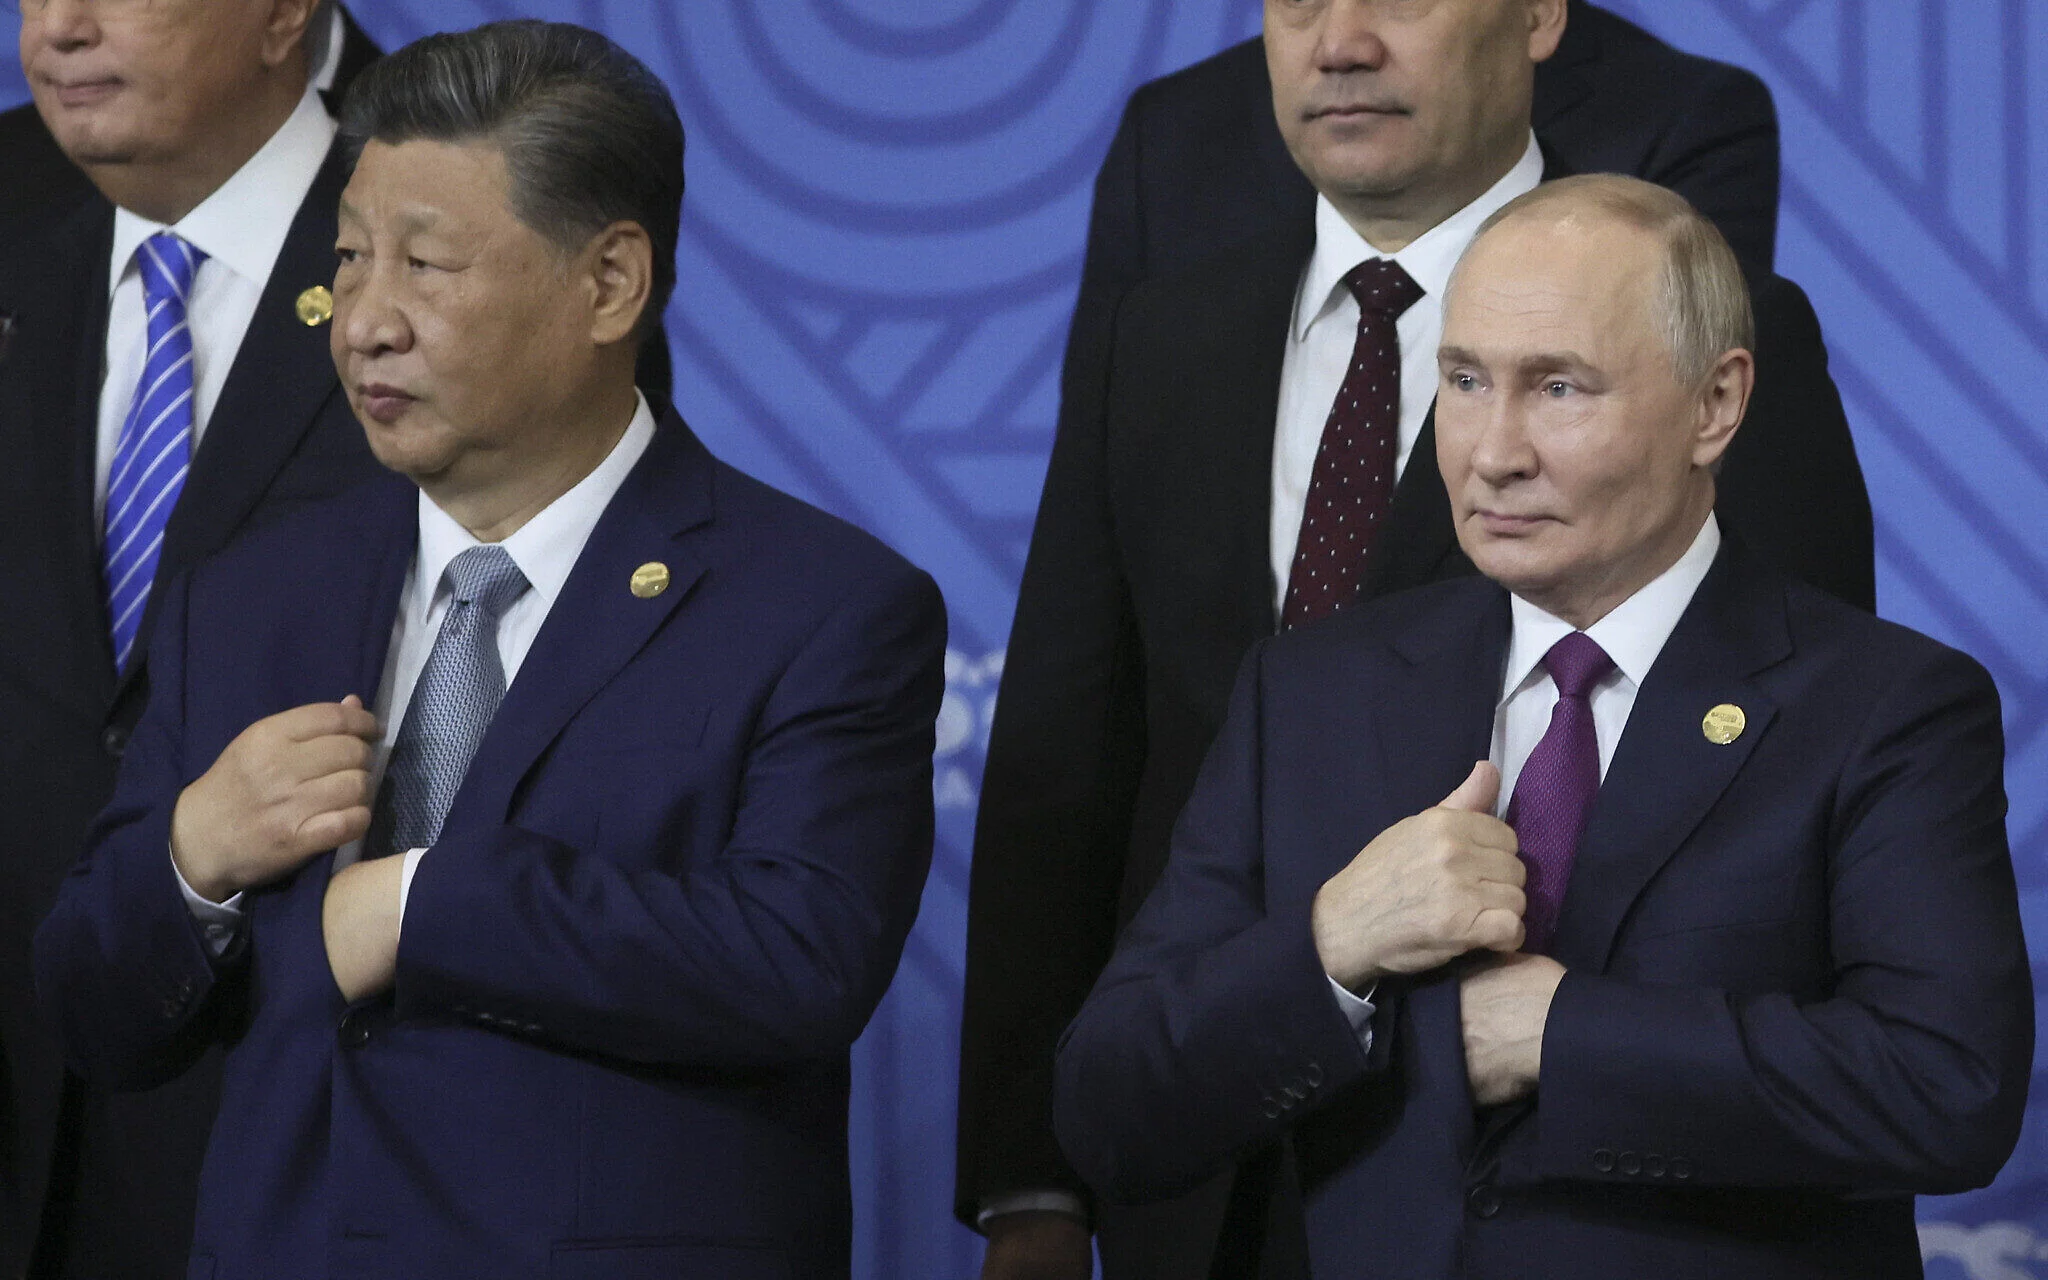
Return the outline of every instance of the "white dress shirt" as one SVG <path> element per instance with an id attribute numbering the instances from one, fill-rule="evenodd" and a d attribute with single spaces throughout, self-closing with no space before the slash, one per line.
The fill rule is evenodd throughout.
<path id="1" fill-rule="evenodd" d="M 1424 292 L 1396 321 L 1401 373 L 1396 476 L 1404 470 L 1437 392 L 1437 350 L 1442 330 L 1442 295 L 1455 263 L 1487 216 L 1540 183 L 1544 163 L 1532 131 L 1526 150 L 1518 162 L 1481 196 L 1397 252 L 1387 255 L 1367 243 L 1324 196 L 1316 200 L 1316 246 L 1300 282 L 1283 360 L 1272 461 L 1270 545 L 1276 611 L 1282 610 L 1322 432 L 1353 356 L 1359 315 L 1358 302 L 1342 280 L 1359 263 L 1386 256 L 1401 266 Z"/>
<path id="2" fill-rule="evenodd" d="M 111 294 L 97 428 L 94 523 L 102 523 L 108 480 L 121 425 L 130 407 L 146 359 L 147 325 L 137 249 L 149 237 L 168 228 L 208 256 L 197 269 L 188 300 L 188 325 L 193 347 L 194 388 L 192 446 L 197 449 L 289 231 L 330 149 L 337 127 L 311 85 L 285 122 L 237 172 L 170 228 L 124 209 L 116 208 L 108 285 Z"/>
<path id="3" fill-rule="evenodd" d="M 500 543 L 524 575 L 530 587 L 499 617 L 497 643 L 508 690 L 601 515 L 654 437 L 655 425 L 648 401 L 638 393 L 635 412 L 618 443 L 596 468 Z M 380 787 L 391 747 L 453 595 L 443 577 L 448 564 L 463 551 L 483 544 L 421 492 L 417 502 L 418 542 L 401 594 L 384 668 L 372 710 L 384 732 L 375 751 L 371 772 L 372 794 Z M 192 890 L 180 873 L 179 884 L 216 957 L 231 945 L 242 917 L 239 893 L 219 905 Z M 427 849 L 408 850 L 401 875 L 400 912 L 402 918 L 413 877 Z M 360 859 L 363 843 L 356 840 L 335 852 L 336 871 Z"/>

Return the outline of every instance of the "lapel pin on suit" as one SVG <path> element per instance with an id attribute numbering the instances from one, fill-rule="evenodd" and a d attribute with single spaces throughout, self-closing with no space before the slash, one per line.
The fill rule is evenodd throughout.
<path id="1" fill-rule="evenodd" d="M 1702 732 L 1709 742 L 1719 745 L 1731 744 L 1740 737 L 1746 726 L 1746 715 L 1740 707 L 1725 703 L 1716 706 L 1707 712 L 1702 722 Z"/>
<path id="2" fill-rule="evenodd" d="M 630 579 L 630 589 L 636 597 L 646 599 L 656 597 L 668 588 L 670 581 L 670 572 L 667 566 L 660 562 L 647 562 L 635 569 Z"/>
<path id="3" fill-rule="evenodd" d="M 317 327 L 328 322 L 333 315 L 333 296 L 326 286 L 316 285 L 303 290 L 298 296 L 295 305 L 296 314 L 302 323 L 309 327 Z"/>

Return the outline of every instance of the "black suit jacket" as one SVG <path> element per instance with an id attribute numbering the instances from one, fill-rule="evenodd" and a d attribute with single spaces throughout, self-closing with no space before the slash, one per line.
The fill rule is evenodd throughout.
<path id="1" fill-rule="evenodd" d="M 1761 566 L 1731 536 L 1643 682 L 1581 839 L 1552 951 L 1568 971 L 1549 1009 L 1537 1095 L 1475 1116 L 1463 1050 L 1456 965 L 1379 987 L 1369 1056 L 1330 994 L 1309 923 L 1315 892 L 1379 831 L 1440 801 L 1488 750 L 1512 620 L 1506 591 L 1475 577 L 1387 598 L 1256 646 L 1175 836 L 1170 864 L 1060 1048 L 1059 1133 L 1076 1163 L 1106 1194 L 1143 1199 L 1187 1187 L 1249 1148 L 1287 1142 L 1313 1273 L 1425 1280 L 1572 1276 L 1600 1280 L 1906 1280 L 1922 1274 L 1911 1198 L 1988 1184 L 2017 1141 L 2032 1055 L 2032 996 L 2006 835 L 1999 697 L 1978 663 Z M 1748 722 L 1732 743 L 1706 739 L 1701 716 L 1724 702 L 1742 707 Z"/>
<path id="2" fill-rule="evenodd" d="M 0 718 L 9 728 L 0 741 L 0 1033 L 6 1092 L 0 1099 L 0 1275 L 20 1275 L 33 1246 L 39 1275 L 182 1277 L 200 1157 L 217 1091 L 217 1060 L 161 1091 L 120 1097 L 90 1093 L 65 1075 L 56 1038 L 33 1008 L 28 939 L 81 846 L 88 823 L 110 794 L 116 762 L 143 704 L 148 674 L 139 659 L 117 675 L 108 639 L 93 515 L 93 478 L 113 208 L 90 188 L 69 210 L 0 246 L 0 310 L 14 316 L 15 332 L 0 370 L 0 602 Z M 338 154 L 331 154 L 298 212 L 200 444 L 166 534 L 158 570 L 158 586 L 250 527 L 378 472 L 333 371 L 326 328 L 301 324 L 293 306 L 303 288 L 332 281 L 337 202 L 346 175 Z M 157 604 L 154 591 L 135 652 L 143 655 Z"/>
<path id="3" fill-rule="evenodd" d="M 1096 388 L 1077 384 L 1087 367 L 1079 316 L 1069 356 L 1065 406 L 1024 576 L 985 773 L 971 882 L 956 1211 L 969 1219 L 987 1196 L 1034 1187 L 1082 1188 L 1051 1141 L 1051 1049 L 1164 864 L 1168 834 L 1221 720 L 1232 675 L 1247 648 L 1276 627 L 1268 553 L 1271 452 L 1286 331 L 1301 270 L 1313 248 L 1313 203 L 1304 200 L 1287 230 L 1222 252 L 1194 269 L 1141 282 L 1122 298 Z M 1874 599 L 1871 517 L 1860 471 L 1812 307 L 1795 285 L 1762 271 L 1750 278 L 1758 322 L 1758 379 L 1748 418 L 1724 464 L 1722 518 L 1774 562 L 1869 609 Z M 1403 475 L 1364 590 L 1368 596 L 1472 571 L 1457 544 L 1428 423 Z M 1101 1214 L 1101 1248 L 1113 1277 L 1203 1275 L 1219 1232 L 1229 1253 L 1258 1235 L 1223 1227 L 1228 1182 L 1213 1185 L 1180 1209 Z M 1567 171 L 1552 155 L 1545 177 Z"/>

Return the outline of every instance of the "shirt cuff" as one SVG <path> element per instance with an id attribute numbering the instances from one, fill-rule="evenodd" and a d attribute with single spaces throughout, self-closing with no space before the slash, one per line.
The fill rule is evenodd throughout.
<path id="1" fill-rule="evenodd" d="M 976 1217 L 975 1227 L 985 1233 L 990 1222 L 996 1217 L 1022 1212 L 1052 1212 L 1071 1217 L 1086 1226 L 1088 1222 L 1087 1209 L 1081 1198 L 1070 1192 L 1054 1189 L 1017 1192 L 987 1197 Z"/>
<path id="2" fill-rule="evenodd" d="M 174 875 L 188 909 L 201 928 L 207 949 L 215 960 L 222 958 L 233 943 L 243 917 L 241 907 L 242 893 L 237 892 L 223 902 L 215 903 L 194 890 L 184 878 L 173 855 L 171 859 Z"/>
<path id="3" fill-rule="evenodd" d="M 1332 978 L 1328 978 L 1330 987 L 1342 1012 L 1351 1025 L 1363 1052 L 1370 1054 L 1373 1041 L 1373 1030 L 1371 1021 L 1376 1012 L 1376 1006 L 1372 1003 L 1371 996 L 1376 990 L 1376 984 L 1363 996 L 1355 995 Z"/>
<path id="4" fill-rule="evenodd" d="M 420 862 L 427 849 L 423 847 L 417 847 L 407 851 L 404 855 L 399 892 L 399 921 L 401 933 L 403 928 L 405 912 L 411 886 Z"/>

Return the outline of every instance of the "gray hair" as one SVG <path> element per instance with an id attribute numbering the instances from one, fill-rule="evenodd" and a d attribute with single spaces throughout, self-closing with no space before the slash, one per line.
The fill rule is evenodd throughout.
<path id="1" fill-rule="evenodd" d="M 454 143 L 486 141 L 502 149 L 509 169 L 513 210 L 520 220 L 567 252 L 578 250 L 607 225 L 627 220 L 644 228 L 653 246 L 653 289 L 640 323 L 642 333 L 658 320 L 673 289 L 682 195 L 684 135 L 671 95 L 645 65 L 603 35 L 572 24 L 516 20 L 490 23 L 468 31 L 427 36 L 374 63 L 353 83 L 343 110 L 341 132 L 352 162 L 370 140 L 393 145 L 414 140 Z"/>
<path id="2" fill-rule="evenodd" d="M 1653 234 L 1663 247 L 1658 305 L 1676 378 L 1686 386 L 1703 385 L 1724 353 L 1734 348 L 1755 351 L 1755 324 L 1748 287 L 1738 261 L 1718 228 L 1677 193 L 1638 178 L 1615 174 L 1586 174 L 1546 182 L 1502 207 L 1483 222 L 1470 244 L 1476 245 L 1490 230 L 1509 220 L 1549 212 L 1589 212 Z"/>

